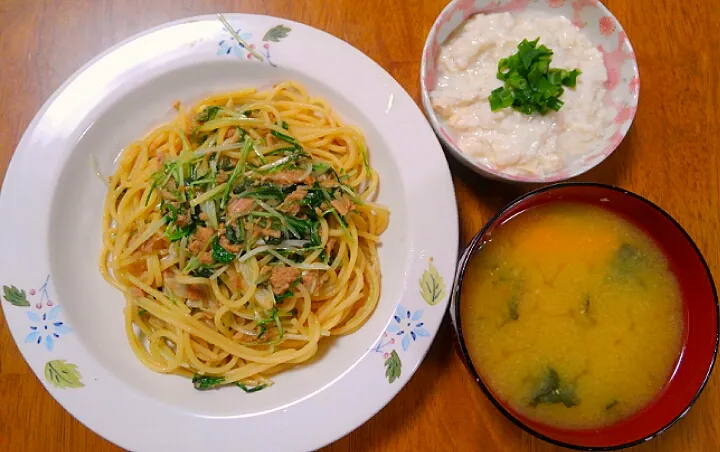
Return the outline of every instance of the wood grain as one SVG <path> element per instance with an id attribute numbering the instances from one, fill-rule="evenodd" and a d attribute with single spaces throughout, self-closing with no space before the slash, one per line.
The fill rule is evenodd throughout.
<path id="1" fill-rule="evenodd" d="M 359 48 L 390 72 L 418 102 L 419 98 L 419 62 L 425 35 L 447 0 L 402 1 L 376 0 L 295 0 L 1 0 L 0 5 L 0 117 L 0 184 L 22 133 L 44 101 L 69 76 L 90 58 L 117 42 L 154 25 L 194 14 L 235 11 L 269 14 L 303 22 L 333 34 Z M 720 57 L 717 38 L 720 10 L 716 0 L 608 0 L 604 1 L 624 25 L 637 51 L 642 81 L 640 108 L 628 138 L 608 161 L 579 179 L 621 185 L 651 199 L 672 214 L 694 237 L 716 275 L 720 274 L 719 162 L 720 140 L 717 128 L 720 123 Z M 350 435 L 327 447 L 326 452 L 444 450 L 521 451 L 546 452 L 558 450 L 522 432 L 498 413 L 476 387 L 451 347 L 452 332 L 445 322 L 424 363 L 406 387 L 386 408 Z M 0 451 L 115 451 L 120 450 L 78 423 L 49 396 L 25 364 L 4 323 L 0 322 L 0 447 Z M 720 382 L 716 371 L 694 409 L 676 426 L 656 440 L 635 448 L 632 452 L 720 451 Z M 500 207 L 531 187 L 501 184 L 478 178 L 451 160 L 460 210 L 462 239 L 465 244 Z"/>

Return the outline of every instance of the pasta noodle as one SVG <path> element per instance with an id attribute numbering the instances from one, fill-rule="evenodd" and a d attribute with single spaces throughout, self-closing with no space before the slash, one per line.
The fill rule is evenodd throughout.
<path id="1" fill-rule="evenodd" d="M 364 136 L 358 128 L 343 124 L 324 100 L 309 97 L 303 86 L 287 81 L 265 91 L 247 89 L 208 97 L 187 111 L 176 101 L 177 118 L 124 149 L 115 172 L 110 178 L 103 219 L 103 247 L 99 261 L 102 276 L 125 294 L 125 326 L 130 346 L 139 359 L 153 371 L 191 376 L 196 390 L 233 384 L 251 393 L 270 384 L 269 376 L 313 358 L 323 337 L 353 333 L 365 323 L 379 302 L 381 274 L 376 249 L 389 220 L 389 210 L 375 202 L 379 184 L 377 172 L 369 166 Z"/>

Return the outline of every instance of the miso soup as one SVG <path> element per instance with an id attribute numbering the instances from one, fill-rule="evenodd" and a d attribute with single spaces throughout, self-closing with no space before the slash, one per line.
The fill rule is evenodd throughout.
<path id="1" fill-rule="evenodd" d="M 521 415 L 554 427 L 574 429 L 596 428 L 612 424 L 643 408 L 659 394 L 671 376 L 681 351 L 683 330 L 682 300 L 679 285 L 665 257 L 653 240 L 628 221 L 604 209 L 580 203 L 564 203 L 537 207 L 516 216 L 494 230 L 489 240 L 471 259 L 466 270 L 461 295 L 461 323 L 465 344 L 474 366 L 492 393 Z"/>

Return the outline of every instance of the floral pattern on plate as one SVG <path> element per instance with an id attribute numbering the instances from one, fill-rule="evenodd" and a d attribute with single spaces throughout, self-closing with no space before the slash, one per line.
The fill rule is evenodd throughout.
<path id="1" fill-rule="evenodd" d="M 3 298 L 14 307 L 34 309 L 26 312 L 26 316 L 30 322 L 29 332 L 24 339 L 24 344 L 35 344 L 43 346 L 49 352 L 53 352 L 57 341 L 64 335 L 72 333 L 72 329 L 67 326 L 61 318 L 62 308 L 50 299 L 49 290 L 50 275 L 38 289 L 30 289 L 28 293 L 14 286 L 3 286 Z M 49 360 L 45 365 L 45 378 L 48 383 L 60 389 L 84 387 L 80 381 L 81 375 L 76 365 L 65 362 L 65 360 Z M 27 296 L 36 297 L 38 301 L 33 306 Z"/>
<path id="2" fill-rule="evenodd" d="M 286 38 L 291 31 L 291 28 L 281 24 L 269 28 L 262 38 L 262 50 L 258 51 L 255 43 L 252 42 L 253 36 L 251 32 L 246 32 L 239 28 L 235 29 L 233 34 L 228 28 L 228 37 L 218 42 L 218 46 L 217 55 L 228 55 L 232 54 L 238 57 L 243 57 L 249 60 L 256 59 L 261 61 L 265 61 L 273 67 L 277 66 L 272 60 L 270 50 L 272 42 L 277 43 Z"/>
<path id="3" fill-rule="evenodd" d="M 403 305 L 398 304 L 395 314 L 381 336 L 374 349 L 375 352 L 383 353 L 384 363 L 386 370 L 385 374 L 389 383 L 392 383 L 402 375 L 402 361 L 395 346 L 399 344 L 403 352 L 407 352 L 411 344 L 422 338 L 430 337 L 431 333 L 425 329 L 422 319 L 424 313 L 422 309 L 413 311 L 406 309 Z M 419 282 L 420 295 L 428 305 L 435 306 L 446 296 L 445 285 L 442 277 L 433 264 L 434 259 L 430 258 L 428 268 L 424 272 Z"/>

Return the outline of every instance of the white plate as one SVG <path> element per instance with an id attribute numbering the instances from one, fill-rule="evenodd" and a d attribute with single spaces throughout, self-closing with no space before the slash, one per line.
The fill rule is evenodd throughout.
<path id="1" fill-rule="evenodd" d="M 125 41 L 86 65 L 57 91 L 31 123 L 13 156 L 0 199 L 0 275 L 3 286 L 3 308 L 14 339 L 29 364 L 51 394 L 75 417 L 108 440 L 133 451 L 267 450 L 310 450 L 323 446 L 352 431 L 388 403 L 414 373 L 428 349 L 445 312 L 458 249 L 457 209 L 449 169 L 438 141 L 416 105 L 400 85 L 375 63 L 345 42 L 308 26 L 272 17 L 236 14 L 226 16 L 242 37 L 264 56 L 262 61 L 248 57 L 248 52 L 234 41 L 215 16 L 196 17 L 158 27 Z M 121 148 L 172 117 L 171 105 L 176 99 L 188 103 L 215 92 L 250 86 L 265 86 L 288 79 L 301 81 L 313 95 L 324 97 L 345 120 L 361 127 L 367 136 L 372 162 L 381 176 L 380 201 L 392 210 L 380 255 L 383 276 L 381 301 L 372 317 L 358 332 L 330 343 L 314 363 L 277 376 L 273 387 L 250 395 L 231 388 L 202 392 L 195 391 L 187 378 L 152 373 L 134 358 L 123 331 L 123 296 L 103 280 L 96 266 L 101 243 L 101 218 L 105 188 L 92 171 L 89 156 L 94 155 L 102 172 L 108 175 Z"/>

